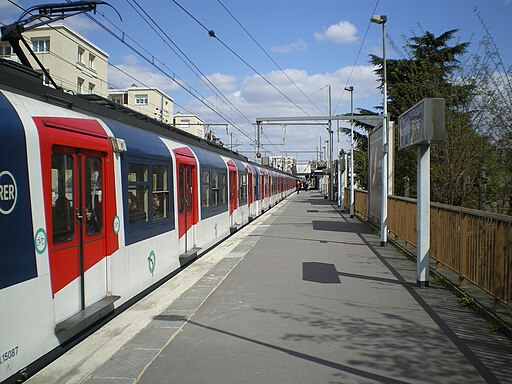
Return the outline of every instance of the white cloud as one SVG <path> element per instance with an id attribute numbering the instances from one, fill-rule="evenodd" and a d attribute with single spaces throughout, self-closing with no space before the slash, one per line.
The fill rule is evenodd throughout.
<path id="1" fill-rule="evenodd" d="M 101 28 L 97 24 L 85 16 L 79 15 L 80 16 L 69 17 L 62 21 L 63 24 L 82 35 L 86 36 L 88 32 L 93 31 L 99 30 Z"/>
<path id="2" fill-rule="evenodd" d="M 236 76 L 223 74 L 217 72 L 206 76 L 209 81 L 217 87 L 220 91 L 225 92 L 233 92 L 236 88 L 236 84 L 237 80 Z"/>
<path id="3" fill-rule="evenodd" d="M 122 57 L 122 63 L 114 65 L 121 70 L 119 70 L 114 67 L 111 68 L 109 72 L 109 84 L 110 84 L 117 88 L 124 88 L 129 87 L 134 84 L 141 86 L 155 87 L 167 93 L 172 97 L 171 92 L 175 91 L 181 87 L 168 77 L 156 71 L 156 69 L 143 66 L 134 55 L 128 55 Z"/>
<path id="4" fill-rule="evenodd" d="M 308 44 L 304 41 L 300 39 L 298 39 L 298 40 L 289 44 L 277 46 L 274 46 L 270 48 L 271 51 L 277 53 L 281 53 L 302 52 L 308 49 Z"/>
<path id="5" fill-rule="evenodd" d="M 325 86 L 331 84 L 332 113 L 350 113 L 350 94 L 344 91 L 344 87 L 348 85 L 354 86 L 354 107 L 370 109 L 381 101 L 376 74 L 372 66 L 358 66 L 353 69 L 349 67 L 339 68 L 333 72 L 312 74 L 300 69 L 285 69 L 286 75 L 312 100 L 316 107 L 312 105 L 281 71 L 273 71 L 264 75 L 268 80 L 310 115 L 327 115 L 328 92 Z M 254 75 L 244 79 L 241 84 L 240 89 L 227 95 L 230 101 L 254 124 L 256 117 L 273 116 L 306 116 L 306 114 L 284 97 L 263 79 L 258 76 Z M 289 151 L 293 156 L 293 150 L 314 150 L 320 140 L 325 140 L 325 128 L 321 126 L 291 126 L 287 128 L 285 142 L 286 146 L 270 147 L 273 152 L 280 151 Z M 223 116 L 227 116 L 247 133 L 250 138 L 254 138 L 254 127 L 235 113 L 232 109 L 219 102 L 216 97 L 209 97 L 207 101 L 221 110 Z M 193 100 L 186 107 L 203 118 L 208 122 L 225 122 L 218 115 L 214 113 L 197 100 Z M 269 139 L 272 143 L 281 144 L 283 139 L 283 130 L 281 126 L 264 126 L 265 140 Z M 229 129 L 240 142 L 246 145 L 239 150 L 247 151 L 250 140 L 231 126 Z M 214 128 L 215 133 L 224 143 L 228 143 L 230 139 L 226 134 L 225 128 Z M 301 156 L 315 158 L 315 154 L 307 153 Z M 342 145 L 348 145 L 348 138 L 342 138 Z M 346 83 L 351 74 L 350 84 Z"/>
<path id="6" fill-rule="evenodd" d="M 315 37 L 317 41 L 332 41 L 338 44 L 344 44 L 353 43 L 358 41 L 357 32 L 357 28 L 353 24 L 348 21 L 341 21 L 337 24 L 333 24 L 326 28 L 321 32 L 316 32 Z"/>
<path id="7" fill-rule="evenodd" d="M 270 116 L 287 116 L 328 115 L 326 84 L 331 86 L 333 114 L 346 113 L 350 112 L 350 94 L 342 90 L 347 85 L 354 85 L 354 107 L 371 109 L 380 102 L 381 97 L 377 87 L 377 79 L 372 66 L 344 67 L 331 72 L 311 74 L 301 69 L 285 69 L 286 75 L 280 71 L 274 71 L 264 74 L 265 78 L 298 105 L 304 112 L 288 100 L 262 78 L 255 75 L 247 77 L 238 84 L 236 76 L 222 73 L 215 73 L 208 75 L 209 79 L 220 89 L 235 107 L 228 106 L 221 99 L 214 95 L 201 100 L 194 99 L 187 103 L 180 99 L 184 92 L 176 92 L 180 88 L 164 75 L 157 73 L 155 69 L 141 65 L 135 55 L 124 56 L 118 67 L 127 72 L 148 86 L 155 86 L 174 98 L 176 102 L 199 116 L 209 123 L 225 123 L 225 116 L 238 127 L 229 126 L 229 132 L 233 132 L 233 143 L 244 144 L 236 149 L 243 151 L 249 150 L 255 136 L 253 124 L 257 117 Z M 318 126 L 289 126 L 286 130 L 285 146 L 269 146 L 268 141 L 277 144 L 282 144 L 284 129 L 280 126 L 265 126 L 263 139 L 266 143 L 266 149 L 271 149 L 274 155 L 282 151 L 289 151 L 293 156 L 293 150 L 311 150 L 325 139 L 325 127 L 319 124 Z M 129 87 L 136 81 L 112 68 L 109 82 L 118 87 Z M 211 126 L 215 133 L 224 143 L 229 143 L 232 137 L 226 133 L 226 127 Z M 212 105 L 220 114 L 214 113 L 202 103 Z M 342 137 L 341 144 L 347 146 L 348 139 Z M 317 157 L 313 154 L 307 153 L 302 156 Z M 242 112 L 245 117 L 239 115 L 235 108 Z M 246 135 L 241 134 L 236 128 L 242 129 Z M 300 90 L 312 101 L 314 105 L 302 94 Z M 289 77 L 300 89 L 290 82 Z M 350 75 L 352 80 L 346 84 Z"/>

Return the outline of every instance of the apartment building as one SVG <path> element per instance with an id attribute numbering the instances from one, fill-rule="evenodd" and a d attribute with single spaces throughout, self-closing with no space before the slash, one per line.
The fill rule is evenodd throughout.
<path id="1" fill-rule="evenodd" d="M 116 103 L 127 107 L 167 124 L 172 124 L 173 120 L 172 118 L 174 102 L 172 98 L 156 88 L 140 87 L 133 86 L 125 89 L 112 89 L 108 90 L 108 99 Z"/>
<path id="2" fill-rule="evenodd" d="M 297 166 L 297 160 L 295 157 L 287 156 L 271 156 L 269 160 L 269 165 L 270 165 L 275 168 L 280 169 L 286 172 L 291 173 L 292 173 L 293 169 Z"/>
<path id="3" fill-rule="evenodd" d="M 203 120 L 196 116 L 191 114 L 182 114 L 181 112 L 177 112 L 174 116 L 174 126 L 180 129 L 190 133 L 201 138 L 206 138 L 205 131 L 205 124 Z"/>
<path id="4" fill-rule="evenodd" d="M 64 25 L 41 26 L 32 30 L 26 31 L 22 34 L 40 61 L 58 86 L 65 90 L 83 94 L 89 94 L 93 93 L 104 97 L 108 96 L 108 54 L 76 32 Z M 19 60 L 7 42 L 0 42 L 0 57 L 18 61 Z M 33 68 L 42 72 L 34 59 L 21 44 Z M 44 83 L 50 85 L 49 80 L 43 76 Z"/>

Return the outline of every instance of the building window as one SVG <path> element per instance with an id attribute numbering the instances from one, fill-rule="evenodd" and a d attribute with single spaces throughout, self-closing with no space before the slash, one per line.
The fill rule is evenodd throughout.
<path id="1" fill-rule="evenodd" d="M 188 119 L 183 119 L 182 121 L 181 119 L 181 123 L 180 126 L 184 128 L 186 128 L 190 127 L 190 120 Z"/>
<path id="2" fill-rule="evenodd" d="M 79 77 L 77 79 L 77 93 L 82 94 L 83 92 L 83 88 L 85 80 Z"/>
<path id="3" fill-rule="evenodd" d="M 11 46 L 5 45 L 1 45 L 0 48 L 0 57 L 5 57 L 9 58 L 11 55 L 12 51 Z"/>
<path id="4" fill-rule="evenodd" d="M 122 105 L 123 104 L 122 101 L 122 97 L 120 96 L 112 96 L 112 99 L 111 99 L 114 103 Z"/>
<path id="5" fill-rule="evenodd" d="M 90 69 L 94 69 L 94 63 L 96 56 L 94 54 L 90 53 L 89 54 L 89 60 L 88 65 Z"/>
<path id="6" fill-rule="evenodd" d="M 135 95 L 135 104 L 138 105 L 148 105 L 148 95 L 146 94 L 137 94 L 139 95 Z"/>
<path id="7" fill-rule="evenodd" d="M 84 64 L 84 58 L 85 50 L 81 47 L 79 45 L 78 50 L 78 55 L 77 59 L 78 63 Z"/>
<path id="8" fill-rule="evenodd" d="M 32 39 L 32 47 L 34 52 L 37 53 L 46 53 L 50 51 L 50 40 L 49 36 L 44 38 L 36 38 Z"/>
<path id="9" fill-rule="evenodd" d="M 88 88 L 88 92 L 89 94 L 93 94 L 94 92 L 95 84 L 89 82 Z"/>

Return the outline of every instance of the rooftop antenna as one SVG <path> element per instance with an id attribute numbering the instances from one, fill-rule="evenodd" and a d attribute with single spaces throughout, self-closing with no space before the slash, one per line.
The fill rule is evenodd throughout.
<path id="1" fill-rule="evenodd" d="M 56 89 L 60 89 L 39 60 L 28 43 L 22 38 L 22 33 L 44 25 L 76 15 L 92 11 L 96 14 L 96 9 L 97 5 L 106 5 L 112 7 L 119 16 L 122 21 L 121 16 L 117 10 L 109 4 L 103 1 L 97 0 L 91 0 L 89 1 L 78 1 L 67 3 L 46 4 L 33 6 L 23 12 L 16 22 L 1 27 L 1 41 L 7 41 L 10 45 L 22 64 L 32 69 L 32 66 L 20 45 L 20 40 L 34 59 L 45 75 Z"/>

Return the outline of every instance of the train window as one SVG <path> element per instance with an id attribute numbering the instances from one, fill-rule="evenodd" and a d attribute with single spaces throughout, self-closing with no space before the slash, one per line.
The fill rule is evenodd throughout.
<path id="1" fill-rule="evenodd" d="M 160 166 L 154 165 L 152 168 L 152 178 L 153 182 L 152 189 L 152 208 L 153 220 L 158 220 L 163 219 L 168 217 L 169 207 L 169 195 L 168 180 L 169 166 Z"/>
<path id="2" fill-rule="evenodd" d="M 223 172 L 220 176 L 220 200 L 221 204 L 226 204 L 227 202 L 227 175 L 224 173 Z"/>
<path id="3" fill-rule="evenodd" d="M 185 208 L 184 207 L 185 201 L 184 194 L 180 190 L 178 194 L 179 200 L 179 213 L 183 213 L 185 212 Z M 179 177 L 178 186 L 180 186 L 180 189 L 184 184 L 184 180 L 185 174 L 184 176 L 185 171 L 183 166 L 180 166 L 179 171 Z"/>
<path id="4" fill-rule="evenodd" d="M 128 199 L 129 223 L 132 224 L 148 221 L 147 215 L 149 204 L 148 198 L 149 190 L 149 185 L 148 176 L 149 170 L 147 165 L 137 164 L 129 164 L 128 179 Z"/>
<path id="5" fill-rule="evenodd" d="M 218 206 L 219 204 L 219 173 L 217 172 L 212 172 L 211 177 L 211 194 L 212 192 L 211 199 L 211 205 L 214 206 Z"/>
<path id="6" fill-rule="evenodd" d="M 239 200 L 245 200 L 247 197 L 247 175 L 244 173 L 240 173 L 239 176 L 239 189 L 238 193 L 239 197 Z"/>
<path id="7" fill-rule="evenodd" d="M 52 233 L 53 243 L 60 243 L 74 239 L 75 230 L 74 219 L 73 197 L 74 193 L 74 169 L 73 158 L 71 155 L 62 153 L 52 153 L 52 167 L 51 175 L 52 181 Z"/>
<path id="8" fill-rule="evenodd" d="M 103 228 L 103 208 L 102 173 L 102 163 L 100 158 L 92 157 L 87 157 L 85 161 L 85 196 L 86 218 L 86 234 L 89 236 L 97 234 L 101 232 Z"/>
<path id="9" fill-rule="evenodd" d="M 186 199 L 187 213 L 191 213 L 193 209 L 193 204 L 192 185 L 193 187 L 192 178 L 192 168 L 191 166 L 187 166 L 185 170 L 186 178 L 186 189 L 185 193 L 186 195 Z"/>
<path id="10" fill-rule="evenodd" d="M 208 171 L 205 171 L 201 172 L 201 195 L 202 207 L 207 208 L 210 206 L 210 174 Z"/>

